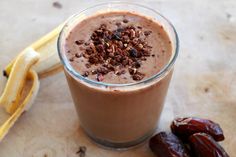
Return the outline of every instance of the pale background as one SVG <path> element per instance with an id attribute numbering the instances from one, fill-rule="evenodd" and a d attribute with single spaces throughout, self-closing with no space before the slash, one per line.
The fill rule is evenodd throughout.
<path id="1" fill-rule="evenodd" d="M 236 157 L 236 75 L 236 0 L 197 0 L 193 1 L 187 0 L 160 0 L 156 1 L 148 0 L 143 0 L 139 2 L 158 10 L 170 20 L 175 26 L 179 34 L 180 42 L 180 54 L 177 62 L 175 71 L 159 126 L 158 131 L 168 129 L 170 121 L 176 116 L 196 116 L 209 118 L 220 123 L 225 132 L 226 140 L 221 143 L 230 155 L 232 157 Z M 49 78 L 41 80 L 41 88 L 38 96 L 30 111 L 23 115 L 5 138 L 0 144 L 0 157 L 77 157 L 76 152 L 80 146 L 84 145 L 88 148 L 87 153 L 87 157 L 153 157 L 146 144 L 136 149 L 129 151 L 119 152 L 100 149 L 100 148 L 90 142 L 80 129 L 74 108 L 63 73 L 61 73 Z M 102 1 L 57 0 L 61 3 L 62 8 L 56 8 L 51 4 L 55 1 L 49 0 L 0 0 L 0 71 L 22 49 L 61 23 L 70 15 Z M 1 75 L 0 78 L 0 94 L 6 81 Z"/>

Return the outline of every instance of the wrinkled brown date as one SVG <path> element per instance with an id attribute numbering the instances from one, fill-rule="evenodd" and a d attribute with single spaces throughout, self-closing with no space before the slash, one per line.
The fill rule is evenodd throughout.
<path id="1" fill-rule="evenodd" d="M 173 134 L 172 133 L 160 132 L 151 138 L 149 142 L 149 146 L 154 153 L 155 154 L 159 157 L 190 157 L 188 152 L 186 148 L 184 146 L 181 140 Z"/>
<path id="2" fill-rule="evenodd" d="M 185 141 L 189 138 L 188 137 L 195 133 L 197 133 L 201 132 L 206 133 L 212 136 L 216 141 L 220 141 L 224 140 L 224 137 L 223 132 L 219 125 L 219 124 L 216 123 L 212 121 L 205 119 L 192 117 L 188 117 L 186 118 L 178 118 L 174 119 L 171 125 L 171 129 L 173 133 Z"/>
<path id="3" fill-rule="evenodd" d="M 193 152 L 196 157 L 229 157 L 229 156 L 225 151 L 211 136 L 204 133 L 196 133 L 189 137 L 189 141 Z"/>

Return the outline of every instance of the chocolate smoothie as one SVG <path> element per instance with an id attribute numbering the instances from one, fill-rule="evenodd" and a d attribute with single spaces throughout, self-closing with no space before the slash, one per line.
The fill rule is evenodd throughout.
<path id="1" fill-rule="evenodd" d="M 139 143 L 149 137 L 155 130 L 163 105 L 172 73 L 172 68 L 168 69 L 161 77 L 157 78 L 154 76 L 162 70 L 170 61 L 173 56 L 172 42 L 162 25 L 148 17 L 134 13 L 121 11 L 101 13 L 86 18 L 75 25 L 70 30 L 65 37 L 64 41 L 61 45 L 61 49 L 71 68 L 79 75 L 75 75 L 65 67 L 65 73 L 78 114 L 81 126 L 91 138 L 102 145 L 114 147 L 127 147 Z"/>
<path id="2" fill-rule="evenodd" d="M 101 81 L 107 83 L 111 83 L 120 84 L 137 82 L 150 77 L 158 73 L 169 61 L 172 54 L 171 42 L 162 26 L 155 22 L 143 16 L 127 12 L 113 12 L 98 15 L 88 18 L 79 23 L 70 33 L 66 40 L 66 55 L 74 69 L 84 76 L 96 81 Z"/>

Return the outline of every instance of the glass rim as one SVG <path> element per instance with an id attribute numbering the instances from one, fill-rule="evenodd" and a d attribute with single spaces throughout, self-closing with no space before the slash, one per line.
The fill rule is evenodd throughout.
<path id="1" fill-rule="evenodd" d="M 141 4 L 131 2 L 127 2 L 113 1 L 114 2 L 105 3 L 101 3 L 87 8 L 79 12 L 74 14 L 67 19 L 62 29 L 59 34 L 59 36 L 57 42 L 57 48 L 59 57 L 63 65 L 70 74 L 82 81 L 91 85 L 97 86 L 108 87 L 127 87 L 140 85 L 144 84 L 149 83 L 160 78 L 166 74 L 173 66 L 177 58 L 179 51 L 179 40 L 177 32 L 174 26 L 170 21 L 157 11 L 156 10 Z M 116 83 L 112 83 L 100 82 L 84 77 L 72 67 L 68 61 L 68 59 L 61 53 L 63 53 L 61 49 L 62 35 L 65 31 L 65 30 L 68 25 L 74 18 L 78 17 L 83 13 L 90 9 L 96 8 L 96 7 L 109 5 L 110 4 L 126 4 L 136 6 L 147 9 L 153 12 L 165 20 L 170 26 L 174 33 L 175 42 L 175 50 L 171 50 L 174 52 L 173 56 L 167 64 L 157 73 L 148 78 L 145 79 L 141 81 L 130 83 L 120 84 Z M 128 11 L 124 9 L 123 11 Z"/>

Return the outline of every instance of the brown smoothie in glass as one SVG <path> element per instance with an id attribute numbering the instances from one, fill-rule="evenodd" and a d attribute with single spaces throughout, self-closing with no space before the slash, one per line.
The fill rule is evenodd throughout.
<path id="1" fill-rule="evenodd" d="M 131 83 L 149 78 L 160 71 L 169 61 L 171 56 L 171 47 L 170 40 L 167 35 L 162 26 L 143 16 L 126 12 L 121 13 L 117 12 L 102 14 L 88 18 L 79 23 L 71 32 L 67 39 L 66 46 L 67 54 L 66 54 L 70 62 L 74 69 L 83 75 L 87 75 L 88 78 L 96 81 L 100 81 L 107 83 L 114 83 L 118 84 Z M 143 78 L 139 80 L 135 80 L 130 73 L 132 69 L 142 73 Z M 97 71 L 101 70 L 106 69 L 102 73 L 103 77 L 101 81 L 97 78 Z M 108 66 L 113 66 L 110 68 L 116 68 L 110 70 Z M 136 66 L 132 66 L 133 64 L 137 64 Z M 98 61 L 93 61 L 93 60 L 97 59 Z"/>
<path id="2" fill-rule="evenodd" d="M 135 141 L 141 141 L 153 133 L 157 124 L 163 105 L 172 73 L 172 69 L 161 78 L 151 83 L 143 84 L 135 86 L 128 86 L 124 88 L 118 88 L 106 87 L 106 83 L 111 84 L 127 84 L 145 81 L 162 70 L 165 65 L 169 63 L 172 56 L 172 48 L 170 39 L 162 26 L 156 22 L 144 16 L 135 13 L 127 12 L 109 12 L 98 14 L 87 18 L 78 23 L 68 34 L 65 40 L 64 49 L 68 60 L 71 66 L 80 74 L 87 79 L 104 83 L 104 85 L 97 87 L 75 77 L 65 70 L 66 75 L 73 99 L 78 113 L 81 126 L 89 136 L 98 142 L 123 143 Z"/>

